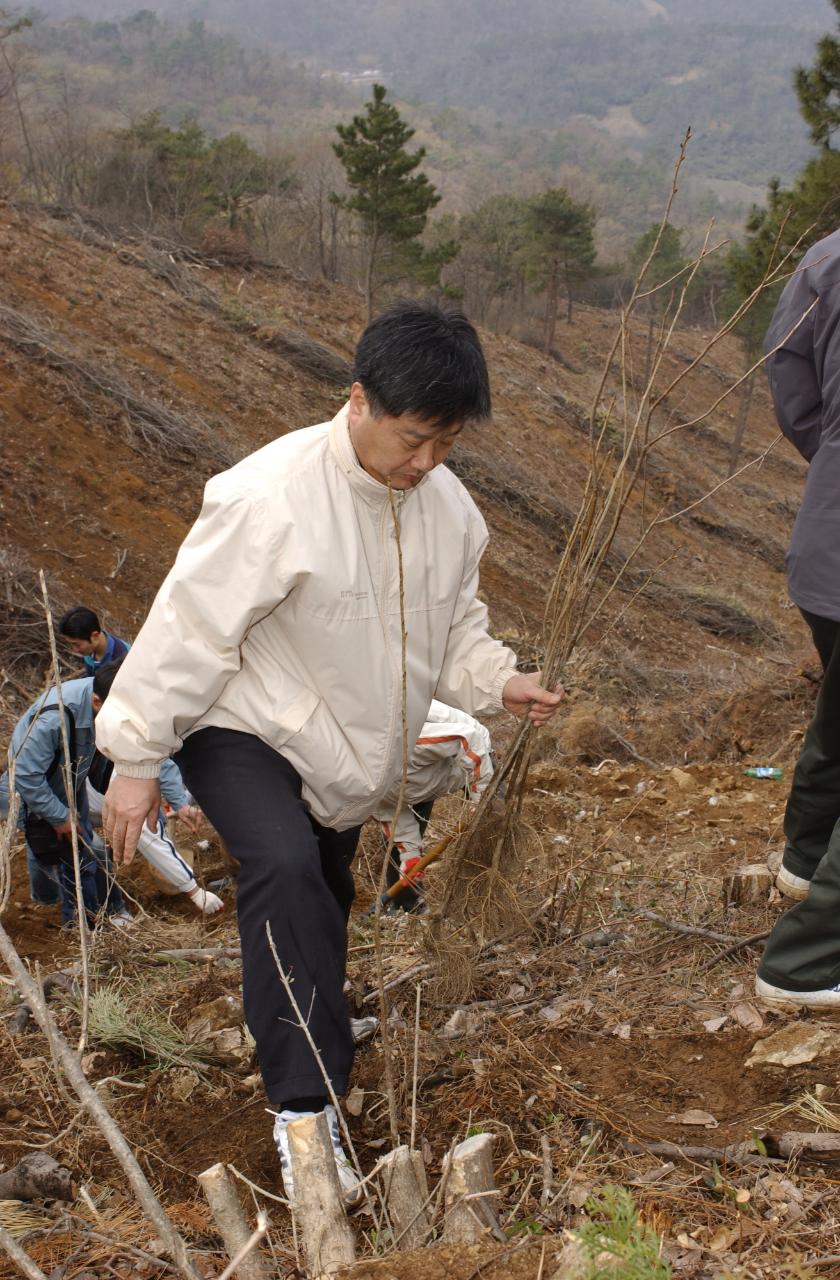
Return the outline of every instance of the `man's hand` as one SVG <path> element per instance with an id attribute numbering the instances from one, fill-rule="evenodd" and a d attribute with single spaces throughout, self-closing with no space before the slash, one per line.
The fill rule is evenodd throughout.
<path id="1" fill-rule="evenodd" d="M 178 820 L 184 823 L 193 834 L 197 834 L 201 829 L 204 819 L 204 815 L 199 807 L 191 805 L 185 805 L 175 811 L 175 815 Z"/>
<path id="2" fill-rule="evenodd" d="M 63 839 L 71 840 L 72 836 L 72 831 L 73 825 L 69 815 L 61 824 L 52 824 L 54 830 L 59 837 Z"/>
<path id="3" fill-rule="evenodd" d="M 137 779 L 114 774 L 104 800 L 102 814 L 102 824 L 104 835 L 113 852 L 115 863 L 128 866 L 132 860 L 144 824 L 154 831 L 161 802 L 159 781 L 155 779 Z"/>
<path id="4" fill-rule="evenodd" d="M 502 701 L 505 709 L 520 717 L 527 714 L 532 722 L 538 726 L 544 725 L 556 711 L 563 698 L 563 689 L 558 687 L 557 691 L 551 692 L 540 686 L 537 675 L 523 674 L 516 674 L 507 681 L 502 692 Z"/>

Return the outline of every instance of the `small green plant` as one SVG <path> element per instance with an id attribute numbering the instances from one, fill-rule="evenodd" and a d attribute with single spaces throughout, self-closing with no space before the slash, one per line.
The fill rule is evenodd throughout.
<path id="1" fill-rule="evenodd" d="M 254 327 L 254 319 L 250 308 L 235 295 L 227 294 L 222 298 L 221 309 L 224 320 L 234 328 L 249 330 Z"/>
<path id="2" fill-rule="evenodd" d="M 641 1221 L 633 1198 L 625 1188 L 607 1185 L 587 1201 L 585 1207 L 589 1219 L 575 1234 L 584 1252 L 586 1269 L 579 1280 L 671 1280 L 672 1272 L 670 1265 L 661 1255 L 661 1240 L 653 1229 Z"/>
<path id="3" fill-rule="evenodd" d="M 523 1235 L 542 1235 L 545 1229 L 542 1223 L 538 1222 L 534 1217 L 529 1217 L 513 1222 L 505 1227 L 505 1235 L 509 1238 L 514 1238 Z"/>

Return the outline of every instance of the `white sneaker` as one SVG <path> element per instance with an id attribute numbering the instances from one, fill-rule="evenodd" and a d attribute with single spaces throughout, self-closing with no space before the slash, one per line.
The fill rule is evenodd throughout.
<path id="1" fill-rule="evenodd" d="M 775 882 L 776 887 L 783 895 L 796 900 L 804 900 L 808 895 L 811 884 L 810 880 L 796 875 L 788 870 L 782 865 L 779 869 Z"/>
<path id="2" fill-rule="evenodd" d="M 135 923 L 134 917 L 126 910 L 125 910 L 108 915 L 106 918 L 107 922 L 113 926 L 121 929 L 129 927 Z"/>
<path id="3" fill-rule="evenodd" d="M 194 890 L 188 892 L 187 896 L 196 908 L 205 915 L 213 915 L 224 910 L 224 902 L 219 896 L 197 885 Z"/>
<path id="4" fill-rule="evenodd" d="M 356 1018 L 350 1017 L 350 1023 L 355 1046 L 363 1043 L 373 1037 L 378 1029 L 379 1025 L 379 1019 L 375 1016 L 365 1016 L 367 1017 Z"/>
<path id="5" fill-rule="evenodd" d="M 346 1208 L 350 1210 L 358 1208 L 364 1200 L 364 1189 L 356 1172 L 343 1149 L 336 1109 L 331 1103 L 324 1108 L 331 1137 L 338 1176 Z M 284 1110 L 275 1117 L 274 1138 L 280 1161 L 282 1178 L 288 1200 L 294 1205 L 294 1185 L 287 1129 L 289 1123 L 315 1113 Z"/>
<path id="6" fill-rule="evenodd" d="M 827 989 L 801 992 L 793 991 L 775 986 L 756 976 L 755 985 L 755 994 L 763 1003 L 773 1006 L 796 1009 L 801 1008 L 840 1008 L 840 984 Z"/>

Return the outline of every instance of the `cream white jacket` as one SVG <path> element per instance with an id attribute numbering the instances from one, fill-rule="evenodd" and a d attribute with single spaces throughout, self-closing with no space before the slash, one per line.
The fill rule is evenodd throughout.
<path id="1" fill-rule="evenodd" d="M 254 734 L 281 753 L 302 776 L 304 797 L 318 822 L 341 830 L 361 822 L 374 812 L 402 769 L 400 596 L 397 547 L 388 489 L 361 468 L 350 441 L 346 406 L 333 421 L 282 436 L 207 483 L 201 514 L 186 538 L 96 721 L 97 744 L 122 776 L 152 778 L 187 735 L 210 725 Z M 393 494 L 401 528 L 407 644 L 407 712 L 409 743 L 415 743 L 434 697 L 478 715 L 500 709 L 502 688 L 515 670 L 515 655 L 488 635 L 486 608 L 477 598 L 479 560 L 488 538 L 485 523 L 463 485 L 443 466 L 438 466 L 411 491 Z"/>

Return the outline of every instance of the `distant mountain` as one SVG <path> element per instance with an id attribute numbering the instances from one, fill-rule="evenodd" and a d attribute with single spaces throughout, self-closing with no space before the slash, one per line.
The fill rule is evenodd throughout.
<path id="1" fill-rule="evenodd" d="M 816 38 L 837 20 L 827 0 L 584 0 L 356 0 L 351 7 L 343 0 L 237 0 L 156 0 L 155 10 L 181 23 L 200 18 L 248 43 L 273 46 L 340 81 L 380 78 L 404 99 L 489 112 L 505 125 L 533 126 L 543 130 L 588 125 L 638 151 L 674 152 L 682 130 L 690 124 L 695 131 L 692 168 L 707 177 L 762 187 L 773 173 L 789 178 L 806 158 L 809 146 L 791 85 L 793 66 L 811 59 Z M 49 15 L 124 16 L 137 10 L 136 0 L 43 0 L 38 9 Z"/>

